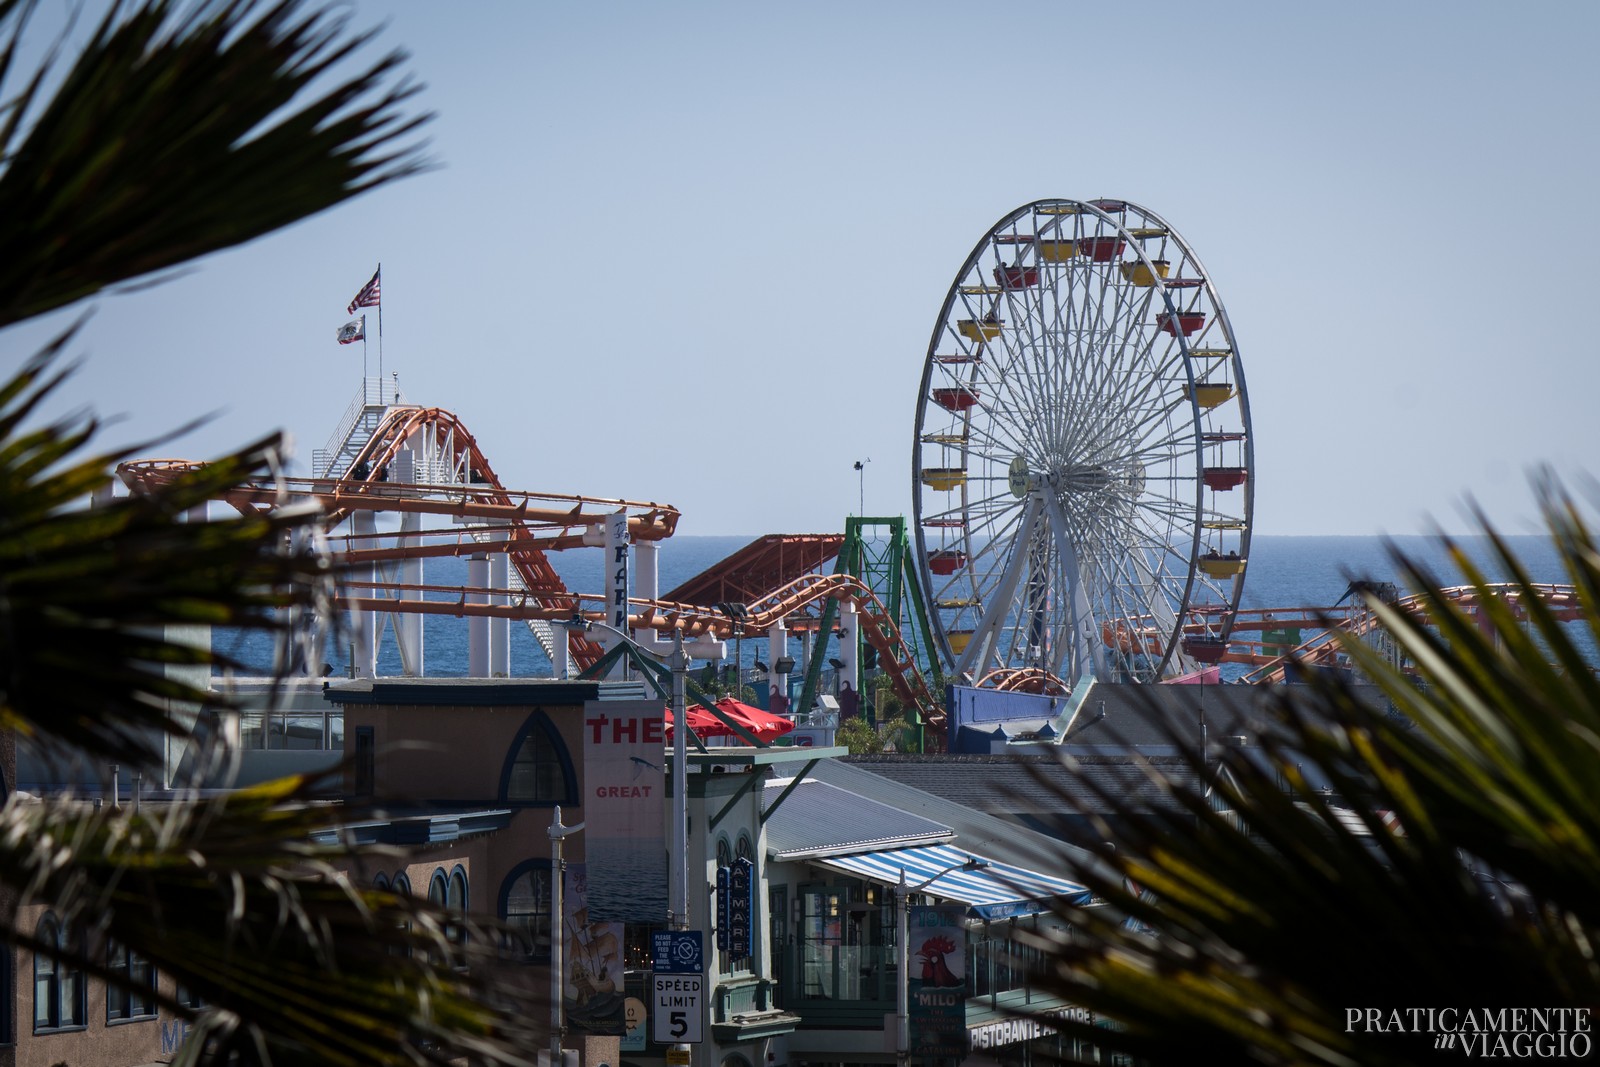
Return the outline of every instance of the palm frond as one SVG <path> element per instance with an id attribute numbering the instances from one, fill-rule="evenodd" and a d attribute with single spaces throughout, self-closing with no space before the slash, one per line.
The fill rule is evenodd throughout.
<path id="1" fill-rule="evenodd" d="M 1497 568 L 1509 574 L 1514 597 L 1506 598 L 1459 546 L 1451 546 L 1455 564 L 1478 593 L 1474 614 L 1420 564 L 1398 558 L 1418 607 L 1404 610 L 1369 597 L 1403 656 L 1395 662 L 1354 637 L 1342 649 L 1386 699 L 1376 706 L 1341 679 L 1314 675 L 1312 685 L 1285 688 L 1258 747 L 1186 753 L 1186 770 L 1201 786 L 1173 783 L 1167 809 L 1142 813 L 1114 787 L 1099 790 L 1107 841 L 1088 862 L 1063 856 L 1071 877 L 1086 884 L 1105 906 L 1058 911 L 1073 933 L 1044 940 L 1050 955 L 1040 986 L 1116 1025 L 1061 1024 L 1079 1038 L 1156 1063 L 1376 1064 L 1433 1062 L 1431 1036 L 1364 1032 L 1348 1025 L 1348 1010 L 1369 1007 L 1588 1006 L 1600 996 L 1600 968 L 1592 948 L 1600 928 L 1600 819 L 1591 803 L 1600 780 L 1600 692 L 1592 668 L 1505 541 L 1488 530 Z M 1571 501 L 1547 487 L 1544 512 L 1551 536 L 1583 598 L 1600 588 L 1600 554 Z"/>
<path id="2" fill-rule="evenodd" d="M 260 1047 L 276 1062 L 358 1066 L 443 1062 L 465 1055 L 480 1063 L 520 1063 L 537 1043 L 523 1019 L 530 1012 L 490 978 L 500 936 L 421 898 L 364 887 L 358 880 L 364 864 L 395 861 L 393 850 L 352 846 L 337 837 L 341 824 L 382 814 L 317 801 L 314 781 L 295 777 L 205 800 L 120 810 L 61 799 L 39 802 L 16 798 L 0 812 L 0 871 L 27 901 L 47 905 L 66 922 L 86 931 L 78 964 L 111 980 L 99 951 L 108 936 L 142 955 L 204 1000 L 216 1057 Z M 163 1008 L 188 1018 L 196 1012 L 172 1001 Z"/>
<path id="3" fill-rule="evenodd" d="M 305 536 L 316 516 L 301 509 L 201 522 L 184 522 L 185 515 L 237 484 L 268 470 L 282 452 L 282 440 L 272 436 L 137 495 L 106 498 L 85 509 L 80 503 L 110 486 L 112 468 L 126 453 L 83 455 L 97 425 L 89 416 L 71 416 L 37 429 L 26 430 L 24 416 L 64 381 L 50 367 L 66 335 L 0 387 L 0 716 L 42 748 L 110 762 L 153 762 L 163 736 L 187 731 L 170 712 L 176 702 L 198 709 L 222 706 L 223 698 L 173 668 L 228 667 L 232 662 L 183 630 L 193 626 L 225 626 L 281 632 L 293 613 L 329 613 L 333 580 L 327 555 Z"/>
<path id="4" fill-rule="evenodd" d="M 346 19 L 292 0 L 200 0 L 180 16 L 171 0 L 146 0 L 135 6 L 113 5 L 48 101 L 39 102 L 44 67 L 9 101 L 0 128 L 0 267 L 0 327 L 78 300 L 111 285 L 172 268 L 200 256 L 247 241 L 425 166 L 420 145 L 411 137 L 430 116 L 408 116 L 404 107 L 421 87 L 400 76 L 405 54 L 393 51 L 362 69 L 346 73 L 373 34 L 348 34 Z M 23 29 L 27 5 L 0 7 L 0 58 L 10 60 Z"/>

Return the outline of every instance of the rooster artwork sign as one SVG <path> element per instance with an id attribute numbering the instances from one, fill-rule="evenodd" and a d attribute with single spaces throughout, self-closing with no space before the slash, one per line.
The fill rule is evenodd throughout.
<path id="1" fill-rule="evenodd" d="M 912 1057 L 960 1057 L 966 1055 L 965 1012 L 966 993 L 965 908 L 957 906 L 915 906 L 908 913 L 910 1049 Z"/>

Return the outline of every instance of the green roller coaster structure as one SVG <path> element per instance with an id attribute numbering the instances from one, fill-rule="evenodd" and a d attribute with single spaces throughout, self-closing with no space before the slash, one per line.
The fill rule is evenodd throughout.
<path id="1" fill-rule="evenodd" d="M 934 644 L 915 559 L 908 540 L 905 517 L 847 517 L 845 535 L 834 569 L 835 574 L 849 574 L 868 586 L 886 609 L 888 618 L 899 626 L 902 639 L 912 651 L 915 662 L 934 694 L 942 693 L 944 685 L 942 670 Z M 838 616 L 838 603 L 831 599 L 824 606 L 811 651 L 798 709 L 811 709 L 819 694 L 822 670 Z M 875 651 L 859 632 L 849 637 L 856 642 L 857 663 L 867 667 Z M 864 706 L 863 713 L 871 722 L 873 710 Z"/>

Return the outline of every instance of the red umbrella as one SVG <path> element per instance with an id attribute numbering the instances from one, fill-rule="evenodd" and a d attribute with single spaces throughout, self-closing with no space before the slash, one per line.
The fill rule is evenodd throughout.
<path id="1" fill-rule="evenodd" d="M 728 697 L 716 701 L 717 708 L 729 719 L 734 721 L 762 741 L 768 741 L 791 731 L 795 726 L 790 720 Z M 702 707 L 691 706 L 688 713 L 688 722 L 695 734 L 701 738 L 726 737 L 735 739 L 736 745 L 745 743 L 730 726 Z M 672 713 L 670 709 L 666 710 L 667 736 L 671 736 Z"/>
<path id="2" fill-rule="evenodd" d="M 688 724 L 696 736 L 705 737 L 709 733 L 730 733 L 728 727 L 708 711 L 703 708 L 692 705 L 688 711 Z M 666 735 L 669 739 L 672 735 L 673 713 L 670 707 L 665 710 Z"/>
<path id="3" fill-rule="evenodd" d="M 759 739 L 768 741 L 794 730 L 794 725 L 791 720 L 755 706 L 738 701 L 731 697 L 724 697 L 716 702 L 716 706 L 729 718 L 738 722 Z M 724 726 L 723 732 L 729 732 Z"/>

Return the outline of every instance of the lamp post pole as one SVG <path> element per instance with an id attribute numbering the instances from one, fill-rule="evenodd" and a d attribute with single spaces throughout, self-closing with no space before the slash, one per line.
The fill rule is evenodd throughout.
<path id="1" fill-rule="evenodd" d="M 582 830 L 585 824 L 581 822 L 570 826 L 562 826 L 560 806 L 554 806 L 551 826 L 548 831 L 552 844 L 551 989 L 551 1067 L 561 1067 L 564 1032 L 563 1001 L 564 973 L 564 943 L 566 934 L 563 909 L 564 874 L 565 868 L 563 844 L 565 837 Z"/>
<path id="2" fill-rule="evenodd" d="M 672 682 L 672 710 L 674 722 L 672 758 L 673 800 L 670 855 L 673 865 L 670 882 L 669 907 L 669 924 L 674 931 L 689 929 L 688 897 L 687 812 L 687 704 L 686 684 L 688 657 L 684 649 L 681 630 L 675 630 L 671 656 Z"/>
<path id="3" fill-rule="evenodd" d="M 897 987 L 897 1020 L 896 1061 L 898 1067 L 907 1067 L 909 1056 L 909 927 L 907 901 L 909 894 L 904 868 L 901 868 L 895 892 L 897 923 L 898 978 Z"/>

